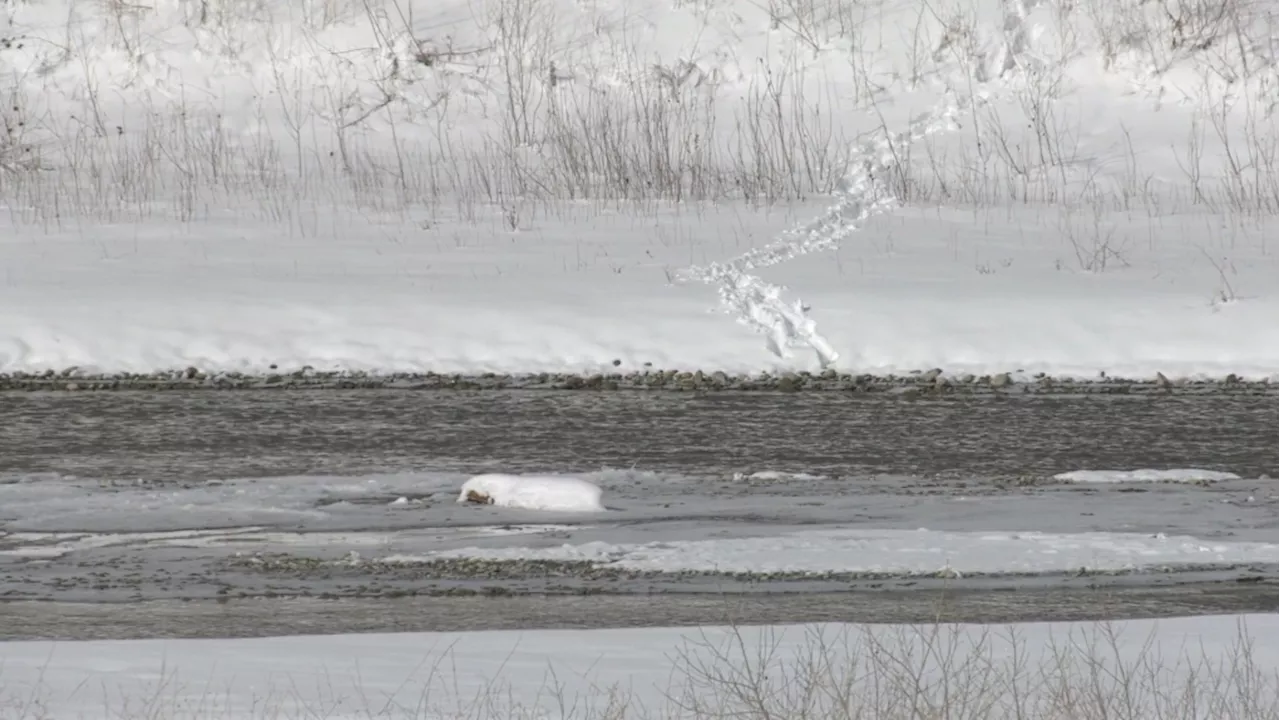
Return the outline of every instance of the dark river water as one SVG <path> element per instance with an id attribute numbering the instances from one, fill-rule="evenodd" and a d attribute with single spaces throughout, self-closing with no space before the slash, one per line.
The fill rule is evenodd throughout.
<path id="1" fill-rule="evenodd" d="M 200 489 L 203 480 L 292 476 L 354 476 L 393 472 L 583 472 L 628 467 L 691 478 L 693 494 L 731 487 L 739 494 L 714 521 L 726 527 L 762 522 L 817 522 L 824 513 L 875 511 L 900 527 L 936 526 L 945 520 L 947 496 L 930 505 L 915 494 L 925 478 L 931 493 L 973 493 L 988 510 L 974 522 L 991 523 L 1005 501 L 1023 502 L 1049 521 L 1073 528 L 1074 516 L 1103 530 L 1148 508 L 1190 528 L 1204 506 L 1237 525 L 1226 527 L 1212 514 L 1201 521 L 1224 537 L 1274 524 L 1274 482 L 1257 478 L 1278 475 L 1277 404 L 1275 396 L 1047 396 L 920 399 L 836 394 L 610 393 L 535 391 L 434 392 L 337 390 L 300 392 L 0 393 L 0 482 L 114 493 L 116 487 Z M 1117 579 L 1060 579 L 992 584 L 904 583 L 878 589 L 876 584 L 820 583 L 785 588 L 699 586 L 654 594 L 652 588 L 555 595 L 511 589 L 540 585 L 536 577 L 472 597 L 404 596 L 419 580 L 384 585 L 396 596 L 371 597 L 300 577 L 228 575 L 223 559 L 141 547 L 89 550 L 46 562 L 15 556 L 1 566 L 0 639 L 241 635 L 526 627 L 642 626 L 742 622 L 1090 619 L 1276 610 L 1275 567 Z M 1167 486 L 1144 496 L 1141 488 L 1026 489 L 1019 482 L 1072 469 L 1188 468 L 1231 470 L 1251 482 L 1218 496 L 1215 488 Z M 761 521 L 755 515 L 794 488 L 735 485 L 725 477 L 737 471 L 779 468 L 832 478 L 804 486 L 818 501 L 788 509 L 786 518 Z M 655 518 L 641 514 L 619 520 L 613 532 L 638 532 Z M 455 523 L 448 504 L 425 510 L 420 522 Z M 697 530 L 694 516 L 685 515 L 684 532 Z M 894 477 L 914 478 L 917 485 L 895 485 Z M 236 583 L 248 596 L 225 592 Z M 9 524 L 25 520 L 10 511 Z"/>
<path id="2" fill-rule="evenodd" d="M 1012 477 L 1059 472 L 1062 468 L 1169 467 L 1224 468 L 1248 476 L 1278 473 L 1276 397 L 1240 396 L 1133 397 L 1085 396 L 914 400 L 834 394 L 668 393 L 318 391 L 308 392 L 97 393 L 0 394 L 0 472 L 57 472 L 79 476 L 153 480 L 369 472 L 430 467 L 474 472 L 497 466 L 514 471 L 576 471 L 633 466 L 694 475 L 751 467 L 781 467 L 839 476 L 885 474 Z"/>

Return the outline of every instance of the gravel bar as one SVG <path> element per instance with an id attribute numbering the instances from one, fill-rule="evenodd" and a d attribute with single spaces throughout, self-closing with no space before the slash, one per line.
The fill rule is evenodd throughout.
<path id="1" fill-rule="evenodd" d="M 114 604 L 50 602 L 12 602 L 2 606 L 9 622 L 0 623 L 0 640 L 88 640 L 92 639 L 260 637 L 347 632 L 465 631 L 558 628 L 574 629 L 822 622 L 914 623 L 1006 623 L 1036 621 L 1089 621 L 1277 611 L 1275 587 L 1241 587 L 1234 583 L 1208 583 L 1196 586 L 1109 588 L 1103 591 L 1081 588 L 1047 587 L 1009 591 L 943 589 L 932 592 L 909 591 L 874 593 L 799 593 L 725 596 L 716 594 L 580 596 L 550 595 L 467 597 L 415 596 L 330 599 L 308 598 L 198 601 L 162 600 Z"/>
<path id="2" fill-rule="evenodd" d="M 510 581 L 530 578 L 593 581 L 669 580 L 675 582 L 712 579 L 737 583 L 783 583 L 795 581 L 813 581 L 847 583 L 926 579 L 957 580 L 986 580 L 1039 579 L 1057 577 L 1098 580 L 1110 577 L 1188 573 L 1214 573 L 1275 582 L 1277 567 L 1244 563 L 1233 565 L 1189 563 L 1160 569 L 1086 570 L 1055 573 L 1037 572 L 959 573 L 949 570 L 926 572 L 828 571 L 817 572 L 797 571 L 640 570 L 604 564 L 593 561 L 528 559 L 442 558 L 411 562 L 332 560 L 281 553 L 236 556 L 223 561 L 224 569 L 239 569 L 273 576 L 307 580 L 321 578 L 328 580 L 346 577 L 364 578 L 386 576 L 421 582 L 460 580 Z"/>
<path id="3" fill-rule="evenodd" d="M 0 392 L 46 391 L 105 392 L 125 390 L 176 391 L 362 390 L 515 390 L 687 392 L 833 392 L 899 395 L 906 397 L 949 395 L 966 396 L 1013 394 L 1211 394 L 1276 395 L 1276 379 L 1244 379 L 1233 374 L 1220 378 L 1170 379 L 1162 374 L 1146 379 L 1115 378 L 1102 375 L 1090 380 L 1017 371 L 988 375 L 950 374 L 938 368 L 899 375 L 848 374 L 835 371 L 733 375 L 722 372 L 686 371 L 648 368 L 640 371 L 580 374 L 567 373 L 481 374 L 403 373 L 379 374 L 354 371 L 318 371 L 308 367 L 299 370 L 262 373 L 206 372 L 196 367 L 148 373 L 94 374 L 73 367 L 59 371 L 0 373 Z"/>

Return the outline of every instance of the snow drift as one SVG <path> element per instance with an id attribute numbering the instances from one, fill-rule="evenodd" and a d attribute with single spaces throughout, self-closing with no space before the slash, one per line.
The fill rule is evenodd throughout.
<path id="1" fill-rule="evenodd" d="M 483 474 L 471 478 L 462 485 L 458 503 L 492 504 L 500 507 L 547 511 L 596 512 L 605 510 L 601 501 L 602 491 L 599 486 L 579 478 L 560 476 L 528 476 L 501 474 Z"/>

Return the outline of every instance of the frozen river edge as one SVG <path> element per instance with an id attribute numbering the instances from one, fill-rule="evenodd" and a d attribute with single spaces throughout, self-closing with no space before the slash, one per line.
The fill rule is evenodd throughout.
<path id="1" fill-rule="evenodd" d="M 1111 620 L 1277 612 L 1277 586 L 1272 583 L 1209 582 L 1166 587 L 1052 588 L 1018 590 L 947 590 L 852 593 L 606 595 L 538 595 L 477 597 L 303 598 L 253 598 L 237 600 L 160 600 L 130 603 L 8 602 L 1 604 L 9 621 L 0 628 L 0 640 L 81 640 L 170 638 L 266 637 L 305 634 L 655 627 L 826 622 L 887 623 L 992 623 Z"/>
<path id="2" fill-rule="evenodd" d="M 1016 371 L 988 375 L 950 374 L 939 368 L 902 375 L 852 374 L 833 371 L 768 373 L 738 375 L 716 372 L 650 369 L 629 372 L 496 374 L 396 373 L 380 374 L 355 371 L 316 371 L 310 368 L 274 373 L 205 372 L 193 367 L 180 370 L 145 373 L 88 374 L 72 369 L 39 373 L 0 373 L 0 392 L 224 391 L 233 390 L 435 390 L 494 391 L 507 390 L 656 392 L 830 392 L 971 397 L 1016 394 L 1062 395 L 1122 394 L 1143 395 L 1277 395 L 1277 378 L 1243 378 L 1234 374 L 1219 378 L 1168 378 L 1162 375 L 1152 379 L 1113 378 L 1103 374 L 1091 380 Z"/>

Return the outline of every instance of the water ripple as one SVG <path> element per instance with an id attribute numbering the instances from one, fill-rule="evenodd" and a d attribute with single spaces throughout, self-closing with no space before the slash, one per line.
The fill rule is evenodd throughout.
<path id="1" fill-rule="evenodd" d="M 222 477 L 426 470 L 580 471 L 632 467 L 697 476 L 767 469 L 850 477 L 890 474 L 935 477 L 1019 478 L 1082 468 L 1192 467 L 1228 470 L 1248 476 L 1278 473 L 1276 398 L 1239 396 L 1149 397 L 1091 396 L 913 400 L 832 394 L 652 394 L 525 391 L 469 392 L 354 391 L 230 393 L 36 393 L 6 396 L 0 406 L 0 473 L 56 472 L 86 477 L 180 482 Z"/>

